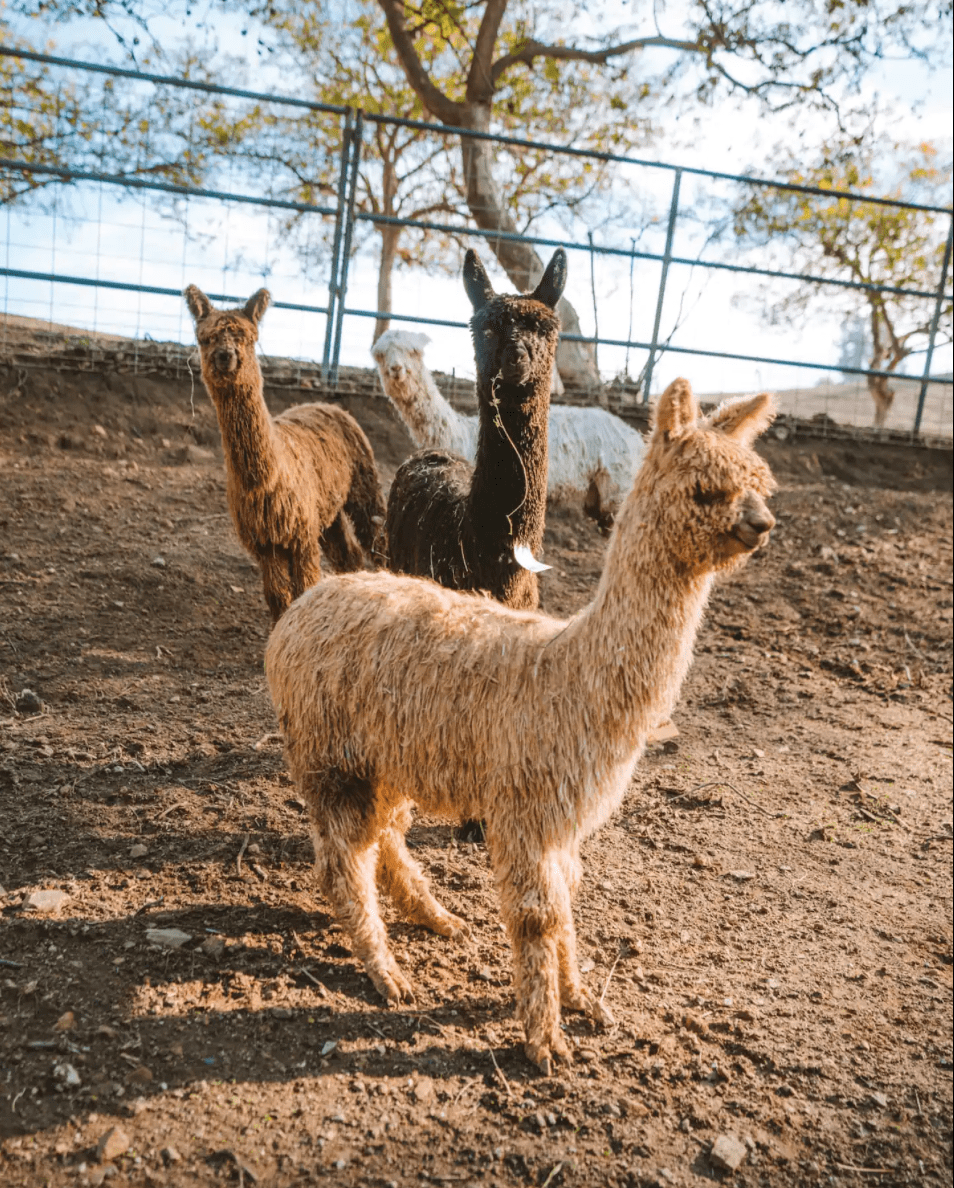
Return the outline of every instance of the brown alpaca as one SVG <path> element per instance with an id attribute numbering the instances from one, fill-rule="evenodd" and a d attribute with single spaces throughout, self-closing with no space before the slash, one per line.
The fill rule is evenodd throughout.
<path id="1" fill-rule="evenodd" d="M 270 293 L 262 288 L 240 309 L 219 311 L 194 284 L 183 293 L 194 320 L 201 357 L 202 378 L 217 413 L 225 455 L 228 506 L 240 541 L 261 568 L 265 598 L 275 622 L 296 598 L 321 578 L 319 546 L 339 572 L 362 569 L 366 554 L 374 565 L 374 545 L 386 513 L 371 444 L 354 418 L 342 408 L 320 403 L 298 405 L 272 418 L 264 401 L 262 373 L 255 353 L 259 322 L 270 302 Z"/>
<path id="2" fill-rule="evenodd" d="M 680 378 L 662 394 L 646 458 L 621 511 L 594 600 L 572 620 L 562 621 L 446 590 L 429 581 L 384 574 L 362 574 L 329 579 L 300 598 L 274 630 L 266 651 L 266 670 L 293 775 L 308 805 L 320 884 L 380 993 L 391 1003 L 411 1000 L 412 990 L 389 949 L 376 895 L 379 883 L 405 917 L 454 938 L 468 926 L 438 904 L 403 841 L 413 805 L 448 818 L 483 817 L 503 916 L 513 949 L 517 1009 L 526 1031 L 525 1053 L 545 1072 L 570 1054 L 560 1028 L 561 1007 L 582 1010 L 599 1022 L 611 1016 L 582 985 L 570 904 L 581 878 L 580 843 L 619 806 L 651 727 L 669 715 L 691 661 L 693 644 L 714 577 L 735 568 L 766 540 L 775 520 L 763 501 L 774 488 L 771 472 L 750 446 L 774 416 L 768 394 L 728 403 L 702 421 L 689 384 Z"/>

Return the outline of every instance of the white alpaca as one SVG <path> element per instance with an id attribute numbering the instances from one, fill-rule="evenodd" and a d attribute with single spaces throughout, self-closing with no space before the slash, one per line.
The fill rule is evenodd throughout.
<path id="1" fill-rule="evenodd" d="M 549 446 L 548 499 L 557 503 L 584 500 L 587 512 L 597 519 L 608 521 L 630 488 L 646 451 L 642 436 L 618 417 L 601 408 L 551 405 L 548 428 Z M 476 456 L 478 418 L 457 413 L 440 392 L 423 359 L 423 348 L 431 341 L 426 334 L 390 329 L 371 348 L 385 391 L 418 447 L 450 449 L 473 462 Z"/>

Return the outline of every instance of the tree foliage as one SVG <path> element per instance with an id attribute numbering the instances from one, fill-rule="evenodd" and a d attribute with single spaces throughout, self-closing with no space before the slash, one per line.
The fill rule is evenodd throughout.
<path id="1" fill-rule="evenodd" d="M 758 186 L 742 197 L 735 214 L 736 236 L 765 248 L 775 256 L 784 251 L 787 269 L 819 276 L 902 290 L 936 291 L 940 281 L 950 225 L 950 213 Z M 807 168 L 789 161 L 778 174 L 791 183 L 828 191 L 847 191 L 936 206 L 951 204 L 951 165 L 933 144 L 898 145 L 871 134 L 858 140 L 842 139 L 832 144 L 818 165 Z M 876 287 L 845 290 L 805 282 L 783 299 L 766 303 L 766 316 L 773 324 L 803 316 L 820 306 L 840 312 L 847 321 L 865 314 L 870 350 L 866 365 L 872 370 L 894 372 L 914 352 L 925 347 L 935 307 L 934 299 L 883 291 Z M 868 386 L 875 404 L 875 423 L 882 426 L 894 396 L 886 376 L 868 376 Z M 940 342 L 951 342 L 950 272 L 940 322 Z"/>

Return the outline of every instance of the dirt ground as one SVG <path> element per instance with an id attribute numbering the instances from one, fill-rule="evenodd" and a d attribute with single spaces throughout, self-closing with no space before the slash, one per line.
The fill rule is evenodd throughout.
<path id="1" fill-rule="evenodd" d="M 455 842 L 450 825 L 421 818 L 409 840 L 447 907 L 472 921 L 474 940 L 458 945 L 390 919 L 392 945 L 419 990 L 416 1010 L 385 1010 L 314 889 L 302 807 L 285 773 L 261 669 L 268 624 L 256 570 L 237 545 L 227 515 L 214 416 L 204 393 L 185 382 L 0 367 L 0 1180 L 5 1186 L 131 1184 L 537 1185 L 927 1185 L 952 1183 L 952 714 L 951 453 L 772 439 L 763 446 L 780 482 L 772 544 L 737 578 L 716 589 L 676 718 L 679 736 L 650 748 L 621 810 L 584 848 L 585 876 L 576 915 L 587 981 L 614 1010 L 619 1026 L 602 1033 L 572 1014 L 565 1025 L 578 1058 L 568 1075 L 544 1079 L 525 1061 L 513 1012 L 509 959 L 482 847 Z M 551 513 L 546 542 L 545 609 L 567 615 L 586 603 L 600 571 L 606 542 L 576 510 Z M 352 398 L 388 479 L 411 446 L 382 399 Z"/>

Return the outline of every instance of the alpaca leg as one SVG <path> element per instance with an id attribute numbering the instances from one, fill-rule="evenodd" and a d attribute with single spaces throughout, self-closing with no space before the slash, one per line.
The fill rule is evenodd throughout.
<path id="1" fill-rule="evenodd" d="M 399 913 L 410 922 L 422 925 L 441 935 L 452 939 L 471 936 L 471 931 L 466 921 L 445 909 L 433 896 L 427 879 L 419 865 L 408 852 L 404 837 L 410 815 L 408 808 L 406 821 L 402 817 L 384 830 L 380 837 L 377 875 L 379 884 L 390 894 Z"/>
<path id="2" fill-rule="evenodd" d="M 571 911 L 568 918 L 567 926 L 561 934 L 558 945 L 558 952 L 561 1005 L 569 1009 L 581 1011 L 595 1022 L 609 1027 L 616 1022 L 611 1013 L 599 1000 L 594 998 L 584 986 L 578 965 L 576 935 Z M 579 885 L 581 872 L 579 857 L 574 853 L 565 853 L 560 856 L 559 863 L 571 904 Z"/>
<path id="3" fill-rule="evenodd" d="M 375 987 L 390 1005 L 413 1001 L 413 990 L 391 953 L 378 903 L 375 875 L 378 860 L 380 823 L 373 788 L 369 782 L 343 773 L 328 773 L 325 779 L 304 781 L 307 800 L 309 804 L 317 874 L 323 892 L 331 904 L 337 920 L 350 936 L 356 956 L 362 961 Z"/>
<path id="4" fill-rule="evenodd" d="M 321 546 L 335 570 L 340 573 L 357 571 L 363 568 L 364 554 L 355 534 L 354 527 L 348 515 L 342 510 L 335 519 L 320 535 Z"/>
<path id="5" fill-rule="evenodd" d="M 352 474 L 352 480 L 344 508 L 351 520 L 357 537 L 365 552 L 375 565 L 381 564 L 376 554 L 383 551 L 383 528 L 386 515 L 386 506 L 382 495 L 376 466 L 372 457 L 358 459 Z"/>
<path id="6" fill-rule="evenodd" d="M 514 953 L 515 987 L 518 1014 L 525 1028 L 525 1051 L 529 1059 L 549 1076 L 554 1059 L 571 1060 L 570 1050 L 560 1028 L 559 950 L 567 929 L 572 929 L 569 892 L 558 863 L 544 858 L 525 868 L 509 865 L 509 869 L 496 870 L 500 890 L 502 912 Z"/>
<path id="7" fill-rule="evenodd" d="M 298 597 L 308 589 L 317 584 L 321 577 L 320 558 L 318 550 L 310 549 L 298 549 L 292 552 L 290 559 L 290 578 L 294 598 Z"/>
<path id="8" fill-rule="evenodd" d="M 585 514 L 597 523 L 601 530 L 607 533 L 614 523 L 614 512 L 609 500 L 609 494 L 612 486 L 609 473 L 605 468 L 599 467 L 591 476 L 586 493 L 584 497 L 583 508 Z"/>
<path id="9" fill-rule="evenodd" d="M 257 557 L 262 576 L 265 599 L 271 613 L 273 622 L 277 622 L 294 599 L 295 595 L 291 578 L 288 554 L 282 550 L 274 549 Z"/>

